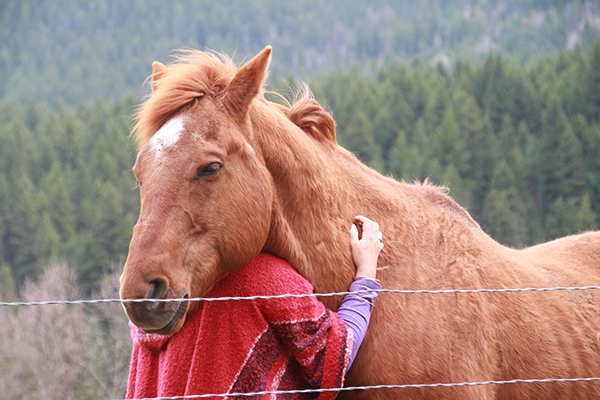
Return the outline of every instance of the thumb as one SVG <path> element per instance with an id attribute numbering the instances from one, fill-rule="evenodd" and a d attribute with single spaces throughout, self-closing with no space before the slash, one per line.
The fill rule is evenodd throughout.
<path id="1" fill-rule="evenodd" d="M 358 232 L 357 228 L 355 224 L 352 224 L 351 227 L 350 231 L 351 241 L 352 242 L 354 243 L 359 242 Z"/>

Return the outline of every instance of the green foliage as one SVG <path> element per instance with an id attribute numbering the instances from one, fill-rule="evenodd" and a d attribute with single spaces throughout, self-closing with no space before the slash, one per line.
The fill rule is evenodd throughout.
<path id="1" fill-rule="evenodd" d="M 553 96 L 547 109 L 542 116 L 542 159 L 540 160 L 542 192 L 542 211 L 548 211 L 551 204 L 560 197 L 564 199 L 575 197 L 581 197 L 585 191 L 584 170 L 581 145 L 574 133 L 572 127 L 560 105 L 560 100 Z"/>
<path id="2" fill-rule="evenodd" d="M 600 41 L 597 41 L 593 48 L 590 63 L 590 69 L 587 81 L 587 90 L 589 117 L 591 121 L 600 122 Z"/>
<path id="3" fill-rule="evenodd" d="M 382 172 L 407 181 L 430 179 L 439 184 L 448 185 L 451 193 L 495 239 L 510 246 L 521 247 L 566 234 L 597 228 L 600 221 L 600 124 L 589 111 L 594 97 L 585 96 L 572 104 L 576 92 L 568 87 L 586 88 L 595 73 L 590 67 L 597 52 L 597 46 L 586 52 L 579 49 L 534 62 L 524 68 L 499 55 L 490 57 L 480 66 L 459 63 L 453 68 L 427 65 L 417 60 L 411 66 L 398 62 L 378 69 L 376 73 L 355 68 L 325 75 L 313 85 L 315 93 L 336 118 L 339 142 L 367 163 Z M 24 105 L 8 101 L 0 103 L 0 265 L 6 265 L 17 286 L 37 276 L 44 264 L 65 260 L 75 265 L 85 292 L 93 290 L 112 264 L 125 259 L 132 228 L 139 211 L 139 198 L 131 172 L 135 151 L 127 136 L 137 99 L 128 95 L 117 103 L 98 100 L 73 107 L 59 102 L 52 109 L 42 103 L 30 102 Z"/>
<path id="4" fill-rule="evenodd" d="M 520 194 L 517 189 L 516 180 L 511 168 L 506 160 L 501 160 L 497 165 L 494 172 L 491 188 L 486 197 L 484 208 L 484 229 L 493 237 L 501 243 L 514 247 L 521 247 L 527 243 L 525 220 L 526 214 L 526 210 Z"/>
<path id="5" fill-rule="evenodd" d="M 28 279 L 35 279 L 42 267 L 52 262 L 67 260 L 77 265 L 82 285 L 88 292 L 97 285 L 112 263 L 125 258 L 131 230 L 138 213 L 139 200 L 134 190 L 135 180 L 129 172 L 134 160 L 134 150 L 128 139 L 129 119 L 135 102 L 129 97 L 116 104 L 107 105 L 102 102 L 82 106 L 77 110 L 61 104 L 52 109 L 37 106 L 33 103 L 20 107 L 8 102 L 0 104 L 0 119 L 3 123 L 0 128 L 0 257 L 0 265 L 7 265 L 18 286 Z"/>

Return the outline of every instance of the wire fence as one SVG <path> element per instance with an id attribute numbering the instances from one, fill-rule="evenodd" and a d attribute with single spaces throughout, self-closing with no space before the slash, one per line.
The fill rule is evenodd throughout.
<path id="1" fill-rule="evenodd" d="M 192 399 L 215 397 L 244 397 L 268 395 L 303 394 L 330 392 L 340 392 L 364 390 L 387 389 L 405 389 L 414 388 L 418 389 L 425 388 L 451 387 L 479 386 L 496 384 L 501 385 L 507 384 L 526 383 L 530 384 L 539 383 L 559 383 L 582 382 L 591 382 L 600 381 L 600 378 L 575 378 L 571 379 L 520 379 L 501 381 L 466 382 L 458 383 L 415 384 L 397 385 L 382 385 L 370 386 L 350 387 L 327 389 L 294 390 L 286 391 L 271 391 L 225 394 L 212 394 L 183 396 L 147 398 L 140 400 L 169 400 Z"/>
<path id="2" fill-rule="evenodd" d="M 80 300 L 56 300 L 32 302 L 0 302 L 0 306 L 33 306 L 63 304 L 71 305 L 76 304 L 128 303 L 135 303 L 158 302 L 164 303 L 175 302 L 207 302 L 230 301 L 265 299 L 292 298 L 317 297 L 327 297 L 342 296 L 350 294 L 358 294 L 371 292 L 405 294 L 464 294 L 497 293 L 535 292 L 573 291 L 592 290 L 599 290 L 600 286 L 586 286 L 582 287 L 561 287 L 539 288 L 516 288 L 494 289 L 460 289 L 438 290 L 414 290 L 392 289 L 368 289 L 366 290 L 328 293 L 300 294 L 287 294 L 272 296 L 221 297 L 215 298 L 180 298 L 158 299 L 102 299 Z"/>
<path id="3" fill-rule="evenodd" d="M 492 293 L 541 292 L 600 290 L 600 286 L 584 286 L 581 287 L 516 288 L 492 289 L 465 289 L 431 290 L 373 289 L 366 290 L 316 294 L 304 294 L 300 295 L 290 294 L 271 296 L 224 297 L 212 298 L 185 298 L 163 299 L 102 299 L 80 300 L 57 300 L 30 302 L 0 302 L 0 306 L 9 307 L 21 307 L 64 304 L 68 305 L 89 304 L 124 303 L 155 302 L 199 302 L 234 301 L 264 299 L 315 297 L 326 297 L 341 296 L 371 292 L 403 294 L 469 294 Z M 600 377 L 589 377 L 585 378 L 562 378 L 520 379 L 491 381 L 448 383 L 416 384 L 384 385 L 347 387 L 340 388 L 253 392 L 245 393 L 227 393 L 149 398 L 143 400 L 167 400 L 213 398 L 262 396 L 271 395 L 308 394 L 312 393 L 357 391 L 389 389 L 417 389 L 447 387 L 468 387 L 489 385 L 559 383 L 592 382 L 600 381 Z"/>

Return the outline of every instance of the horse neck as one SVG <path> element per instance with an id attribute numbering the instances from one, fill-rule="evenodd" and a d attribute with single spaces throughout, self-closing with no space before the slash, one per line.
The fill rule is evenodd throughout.
<path id="1" fill-rule="evenodd" d="M 347 290 L 355 274 L 349 241 L 349 230 L 354 216 L 360 212 L 374 219 L 381 215 L 381 202 L 386 202 L 381 183 L 373 180 L 385 179 L 362 165 L 352 156 L 331 142 L 318 143 L 279 113 L 264 110 L 266 114 L 253 120 L 255 139 L 262 151 L 266 165 L 272 175 L 275 193 L 271 231 L 265 249 L 287 260 L 314 286 L 316 292 L 343 291 Z M 264 121 L 266 116 L 270 119 L 267 127 Z M 333 305 L 338 300 L 331 300 Z"/>

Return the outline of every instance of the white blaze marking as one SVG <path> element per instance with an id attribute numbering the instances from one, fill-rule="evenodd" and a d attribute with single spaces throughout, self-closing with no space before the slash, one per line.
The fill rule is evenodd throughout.
<path id="1" fill-rule="evenodd" d="M 152 137 L 148 143 L 151 150 L 161 153 L 165 149 L 176 144 L 184 128 L 183 125 L 183 119 L 180 115 L 171 119 L 162 126 Z"/>

